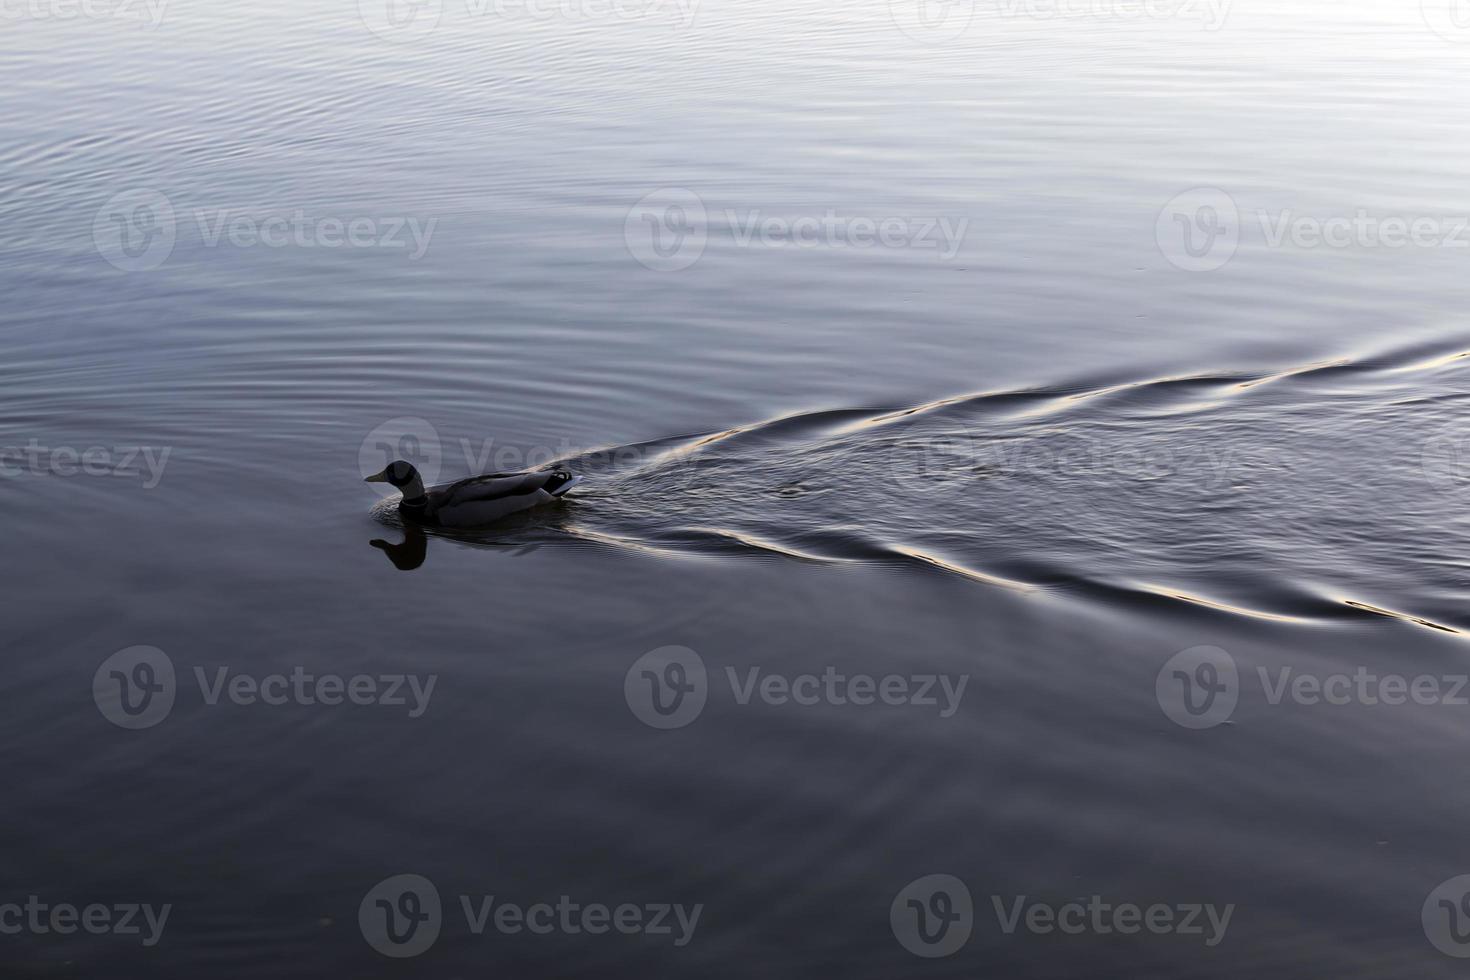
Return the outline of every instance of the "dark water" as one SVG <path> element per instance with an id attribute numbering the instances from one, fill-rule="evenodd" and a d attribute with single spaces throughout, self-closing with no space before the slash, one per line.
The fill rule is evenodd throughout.
<path id="1" fill-rule="evenodd" d="M 0 956 L 6 976 L 1450 977 L 1470 950 L 1469 870 L 1470 626 L 1470 457 L 1461 437 L 1470 389 L 1465 160 L 1467 52 L 1447 3 L 1240 3 L 1138 17 L 1114 6 L 839 4 L 502 5 L 425 7 L 395 33 L 372 4 L 172 2 L 153 26 L 143 4 L 104 18 L 12 3 L 0 42 L 0 270 L 6 350 L 0 408 L 6 542 Z M 478 534 L 415 534 L 360 480 L 392 450 L 441 480 L 561 460 L 588 480 L 562 504 Z M 486 895 L 500 905 L 638 906 L 627 930 L 472 928 Z M 111 927 L 68 932 L 24 918 L 31 895 L 49 907 L 105 905 Z M 1157 930 L 1064 906 L 1163 906 Z M 130 902 L 170 911 L 155 936 L 113 928 Z M 1344 246 L 1315 243 L 1299 221 L 1358 222 Z"/>

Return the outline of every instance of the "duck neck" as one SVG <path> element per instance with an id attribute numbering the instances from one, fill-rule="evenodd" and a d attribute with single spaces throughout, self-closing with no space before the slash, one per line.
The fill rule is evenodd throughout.
<path id="1" fill-rule="evenodd" d="M 405 506 L 422 506 L 426 501 L 425 491 L 420 476 L 415 473 L 411 478 L 410 482 L 401 487 L 402 497 L 401 504 Z"/>

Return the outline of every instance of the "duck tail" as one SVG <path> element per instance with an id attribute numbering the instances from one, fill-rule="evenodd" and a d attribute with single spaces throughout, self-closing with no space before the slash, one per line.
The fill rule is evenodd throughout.
<path id="1" fill-rule="evenodd" d="M 541 488 L 554 497 L 560 497 L 584 479 L 580 476 L 575 476 L 568 471 L 559 470 L 554 472 L 549 480 Z"/>

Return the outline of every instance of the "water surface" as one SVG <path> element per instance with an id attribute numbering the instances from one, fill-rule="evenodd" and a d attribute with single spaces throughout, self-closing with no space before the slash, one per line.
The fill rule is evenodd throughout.
<path id="1" fill-rule="evenodd" d="M 1470 369 L 1465 260 L 1466 39 L 1411 3 L 1241 3 L 1157 18 L 977 2 L 962 33 L 901 3 L 666 3 L 629 15 L 445 3 L 435 29 L 381 36 L 353 3 L 172 4 L 160 19 L 17 16 L 0 39 L 0 267 L 8 357 L 0 364 L 8 635 L 1 727 L 9 801 L 0 901 L 171 904 L 163 937 L 0 935 L 0 958 L 15 975 L 546 976 L 1452 976 L 1459 967 L 1430 937 L 1458 922 L 1430 893 L 1469 869 L 1464 705 L 1273 700 L 1263 675 L 1453 677 L 1466 674 L 1470 536 L 1460 434 Z M 589 479 L 565 504 L 482 533 L 414 535 L 360 477 L 389 446 L 443 479 L 560 460 Z M 655 934 L 472 934 L 458 898 L 703 906 L 688 944 Z M 428 708 L 208 703 L 194 673 L 436 676 Z M 1234 906 L 1225 935 L 1004 932 L 992 904 L 1025 901 Z M 736 696 L 751 673 L 968 678 L 957 706 L 773 703 Z M 429 878 L 446 906 L 440 938 L 415 960 L 384 958 L 359 929 L 359 906 L 380 881 L 404 873 Z M 910 882 L 938 873 L 963 880 L 976 908 L 970 940 L 947 958 L 917 958 L 893 934 L 889 909 Z M 178 675 L 172 711 L 138 731 L 111 724 L 90 690 L 105 659 L 140 644 L 163 651 Z M 671 645 L 695 651 L 708 672 L 705 709 L 684 728 L 650 728 L 624 697 L 638 658 Z M 1236 666 L 1238 705 L 1209 728 L 1172 720 L 1170 657 L 1205 646 Z M 1280 221 L 1357 219 L 1434 221 L 1436 243 L 1309 245 L 1272 239 Z M 1238 231 L 1238 244 L 1207 238 L 1213 215 Z"/>

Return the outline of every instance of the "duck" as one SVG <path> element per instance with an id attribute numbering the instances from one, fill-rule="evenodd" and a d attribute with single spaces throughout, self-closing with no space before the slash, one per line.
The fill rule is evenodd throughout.
<path id="1" fill-rule="evenodd" d="M 364 482 L 386 482 L 403 492 L 397 509 L 404 519 L 420 525 L 451 528 L 468 528 L 485 526 L 509 515 L 553 502 L 583 480 L 562 468 L 530 472 L 486 474 L 426 489 L 416 468 L 404 460 L 395 460 L 379 473 L 366 477 Z"/>

